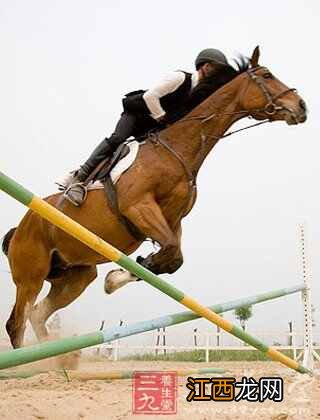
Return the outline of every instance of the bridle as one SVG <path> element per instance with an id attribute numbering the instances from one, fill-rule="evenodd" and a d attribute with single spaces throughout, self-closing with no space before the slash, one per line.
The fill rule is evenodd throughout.
<path id="1" fill-rule="evenodd" d="M 268 70 L 264 67 L 257 67 L 250 69 L 246 72 L 252 81 L 253 81 L 258 85 L 262 92 L 267 102 L 265 106 L 258 110 L 250 111 L 253 112 L 263 111 L 268 117 L 275 115 L 277 112 L 285 110 L 289 112 L 296 119 L 295 113 L 290 109 L 282 105 L 276 104 L 276 100 L 290 92 L 297 92 L 296 88 L 290 88 L 286 89 L 275 96 L 272 95 L 265 84 L 264 84 L 261 76 L 258 76 L 254 73 L 259 69 L 263 69 Z"/>
<path id="2" fill-rule="evenodd" d="M 265 120 L 255 123 L 219 136 L 217 135 L 205 135 L 202 131 L 201 137 L 204 142 L 211 138 L 217 140 L 227 137 L 241 131 L 264 124 L 268 122 L 273 122 L 270 118 L 280 111 L 285 111 L 289 112 L 293 119 L 298 123 L 296 115 L 291 109 L 276 103 L 276 100 L 290 92 L 297 92 L 296 88 L 288 88 L 278 94 L 273 96 L 263 81 L 262 77 L 255 74 L 256 70 L 268 70 L 267 68 L 259 66 L 246 70 L 246 73 L 251 80 L 256 83 L 262 92 L 266 100 L 266 104 L 261 108 L 254 109 L 249 112 L 246 110 L 237 111 L 228 113 L 216 114 L 215 113 L 205 116 L 190 117 L 185 119 L 180 120 L 181 122 L 189 119 L 199 119 L 202 124 L 214 118 L 221 117 L 228 115 L 235 115 L 240 114 L 252 118 L 254 113 L 263 113 L 267 116 Z"/>

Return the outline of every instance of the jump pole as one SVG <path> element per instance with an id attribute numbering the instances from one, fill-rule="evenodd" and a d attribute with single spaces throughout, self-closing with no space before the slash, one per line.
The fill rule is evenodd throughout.
<path id="1" fill-rule="evenodd" d="M 75 370 L 71 371 L 67 370 L 65 373 L 69 380 L 74 380 L 74 379 L 83 381 L 92 380 L 104 380 L 125 379 L 129 379 L 133 377 L 135 370 L 120 371 L 98 372 L 94 372 Z M 226 373 L 226 370 L 222 368 L 218 368 L 214 367 L 214 368 L 187 369 L 171 369 L 176 372 L 177 376 L 184 376 L 193 375 L 222 374 Z M 161 371 L 164 373 L 167 371 Z M 142 373 L 143 371 L 138 370 Z"/>
<path id="2" fill-rule="evenodd" d="M 190 310 L 135 323 L 127 326 L 117 326 L 103 330 L 100 330 L 94 333 L 55 340 L 31 346 L 24 347 L 17 349 L 4 352 L 0 352 L 0 369 L 4 369 L 44 359 L 80 349 L 114 341 L 126 337 L 142 333 L 191 321 L 201 317 Z M 293 287 L 281 289 L 223 303 L 210 306 L 209 309 L 219 313 L 224 313 L 246 305 L 250 305 L 257 304 L 272 300 L 304 290 L 304 284 L 293 286 Z M 0 372 L 0 379 L 2 377 Z"/>
<path id="3" fill-rule="evenodd" d="M 248 344 L 254 347 L 273 360 L 280 362 L 286 366 L 299 372 L 312 374 L 312 372 L 294 360 L 288 357 L 272 347 L 266 345 L 261 341 L 244 331 L 240 328 L 198 302 L 142 266 L 99 237 L 52 206 L 1 172 L 0 173 L 0 189 L 31 209 L 42 217 L 79 240 L 98 253 L 134 274 L 170 297 L 204 318 Z"/>

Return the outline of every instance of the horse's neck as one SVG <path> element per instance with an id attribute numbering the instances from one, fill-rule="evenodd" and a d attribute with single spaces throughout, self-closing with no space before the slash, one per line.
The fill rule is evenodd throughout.
<path id="1" fill-rule="evenodd" d="M 245 116 L 244 114 L 237 113 L 240 109 L 240 102 L 239 100 L 241 87 L 239 81 L 235 80 L 212 95 L 182 120 L 167 130 L 168 142 L 174 150 L 182 156 L 186 164 L 193 172 L 197 173 L 206 157 L 222 135 L 230 128 L 233 123 Z M 192 119 L 192 117 L 203 116 L 210 116 L 216 115 L 205 123 L 201 123 L 201 119 Z"/>

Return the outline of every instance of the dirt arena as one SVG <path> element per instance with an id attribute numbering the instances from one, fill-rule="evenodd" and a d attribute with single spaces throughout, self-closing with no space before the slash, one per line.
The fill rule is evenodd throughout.
<path id="1" fill-rule="evenodd" d="M 216 419 L 275 419 L 279 420 L 290 419 L 320 419 L 320 389 L 319 364 L 314 377 L 298 374 L 276 363 L 270 362 L 224 362 L 212 364 L 199 363 L 151 362 L 122 361 L 118 362 L 80 360 L 77 370 L 84 371 L 139 370 L 161 370 L 196 369 L 215 366 L 224 368 L 229 371 L 226 376 L 234 376 L 238 381 L 244 376 L 253 378 L 257 380 L 263 376 L 281 376 L 284 381 L 284 397 L 282 402 L 266 401 L 262 403 L 245 401 L 237 402 L 220 402 L 208 401 L 186 402 L 186 396 L 190 393 L 186 387 L 187 377 L 178 377 L 178 392 L 177 415 L 132 415 L 132 379 L 107 381 L 97 380 L 91 380 L 84 382 L 77 380 L 68 381 L 62 374 L 53 371 L 24 379 L 6 379 L 0 381 L 0 419 L 15 420 L 48 419 L 52 420 L 101 419 L 153 419 L 166 418 L 174 420 L 184 420 L 188 418 L 203 420 Z M 23 370 L 40 369 L 55 369 L 55 362 L 42 361 L 35 364 L 24 366 Z"/>

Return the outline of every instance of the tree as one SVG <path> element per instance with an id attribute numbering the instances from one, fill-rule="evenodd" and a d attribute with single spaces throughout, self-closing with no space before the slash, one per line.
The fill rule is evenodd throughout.
<path id="1" fill-rule="evenodd" d="M 246 305 L 241 307 L 240 307 L 235 310 L 235 316 L 240 322 L 243 331 L 245 331 L 246 323 L 246 321 L 252 317 L 252 305 Z"/>

